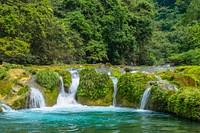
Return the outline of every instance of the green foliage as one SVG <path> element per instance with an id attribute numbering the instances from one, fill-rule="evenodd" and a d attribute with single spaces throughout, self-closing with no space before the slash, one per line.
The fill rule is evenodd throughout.
<path id="1" fill-rule="evenodd" d="M 140 102 L 140 100 L 145 90 L 148 86 L 148 82 L 154 80 L 156 80 L 156 78 L 152 75 L 145 74 L 145 73 L 138 72 L 133 74 L 131 73 L 127 73 L 121 76 L 118 83 L 117 101 L 118 104 L 124 106 L 134 107 L 138 107 Z"/>
<path id="2" fill-rule="evenodd" d="M 76 63 L 102 63 L 109 62 L 113 64 L 138 65 L 158 65 L 171 62 L 177 65 L 183 64 L 190 65 L 199 65 L 199 61 L 200 33 L 200 15 L 199 0 L 110 0 L 108 1 L 102 0 L 33 0 L 35 1 L 27 0 L 23 1 L 4 0 L 0 2 L 0 63 L 4 61 L 12 63 L 25 64 L 53 64 Z"/>
<path id="3" fill-rule="evenodd" d="M 25 54 L 29 52 L 29 49 L 30 45 L 25 42 L 20 40 L 16 38 L 17 39 L 10 38 L 6 37 L 8 38 L 0 38 L 0 60 L 4 60 L 8 58 L 15 58 L 21 56 L 25 56 Z"/>
<path id="4" fill-rule="evenodd" d="M 13 64 L 7 63 L 5 63 L 1 66 L 7 70 L 14 69 L 22 69 L 24 67 L 21 65 Z"/>
<path id="5" fill-rule="evenodd" d="M 28 73 L 29 72 L 34 75 L 39 71 L 38 69 L 33 67 L 29 67 L 28 69 Z"/>
<path id="6" fill-rule="evenodd" d="M 102 101 L 99 103 L 97 102 L 97 105 L 111 105 L 112 103 L 113 84 L 112 81 L 107 74 L 102 74 L 98 73 L 93 69 L 84 69 L 80 71 L 80 82 L 79 87 L 77 92 L 77 96 L 78 102 L 89 105 L 95 104 L 91 102 Z"/>
<path id="7" fill-rule="evenodd" d="M 189 50 L 188 52 L 184 52 L 180 54 L 175 55 L 170 57 L 169 60 L 175 65 L 200 65 L 200 49 L 196 49 L 194 50 Z"/>
<path id="8" fill-rule="evenodd" d="M 7 75 L 8 72 L 0 67 L 0 80 L 4 79 Z"/>
<path id="9" fill-rule="evenodd" d="M 41 85 L 46 88 L 51 90 L 52 89 L 57 85 L 59 81 L 59 77 L 57 73 L 49 70 L 41 70 L 43 71 L 39 71 L 36 75 L 36 81 Z"/>

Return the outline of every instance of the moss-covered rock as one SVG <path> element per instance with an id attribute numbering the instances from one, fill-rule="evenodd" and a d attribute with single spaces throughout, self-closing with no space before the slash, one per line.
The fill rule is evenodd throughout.
<path id="1" fill-rule="evenodd" d="M 77 93 L 77 98 L 79 103 L 86 105 L 96 105 L 107 106 L 112 105 L 113 84 L 113 82 L 112 81 L 107 74 L 102 74 L 98 73 L 93 69 L 84 69 L 80 71 L 80 82 Z"/>
<path id="2" fill-rule="evenodd" d="M 11 90 L 10 94 L 3 99 L 3 102 L 10 106 L 12 108 L 17 110 L 18 109 L 24 109 L 26 106 L 26 101 L 28 94 L 28 86 L 20 88 L 18 92 L 17 93 L 12 90 Z"/>
<path id="3" fill-rule="evenodd" d="M 118 78 L 119 79 L 122 73 L 121 70 L 121 68 L 113 67 L 110 68 L 111 75 Z"/>
<path id="4" fill-rule="evenodd" d="M 27 108 L 26 107 L 26 103 L 27 95 L 21 95 L 23 96 L 19 97 L 14 100 L 13 101 L 12 103 L 8 104 L 11 108 L 16 110 L 21 109 Z"/>
<path id="5" fill-rule="evenodd" d="M 168 109 L 168 100 L 171 95 L 176 93 L 176 91 L 163 89 L 163 88 L 157 85 L 155 85 L 151 87 L 151 93 L 149 101 L 148 106 L 147 108 L 155 111 L 164 112 L 169 112 Z"/>
<path id="6" fill-rule="evenodd" d="M 177 93 L 176 93 L 169 98 L 168 101 L 168 111 L 172 113 L 174 113 L 179 116 L 187 118 L 194 120 L 196 120 L 200 121 L 200 90 L 195 88 L 189 88 L 182 90 Z"/>
<path id="7" fill-rule="evenodd" d="M 149 85 L 148 82 L 153 80 L 157 80 L 154 75 L 138 72 L 136 73 L 127 73 L 121 76 L 118 83 L 117 101 L 117 105 L 119 106 L 132 107 L 137 108 L 139 106 L 140 100 L 145 90 Z"/>
<path id="8" fill-rule="evenodd" d="M 70 72 L 64 69 L 57 69 L 53 71 L 57 72 L 60 76 L 62 76 L 64 84 L 65 90 L 65 92 L 68 92 L 68 90 L 72 81 L 72 78 Z"/>
<path id="9" fill-rule="evenodd" d="M 28 90 L 27 83 L 30 78 L 30 76 L 25 70 L 21 69 L 19 69 L 17 65 L 10 67 L 10 65 L 9 65 L 3 70 L 7 70 L 6 72 L 6 76 L 2 79 L 0 81 L 0 99 L 4 102 L 10 106 L 14 109 L 20 109 L 25 108 L 26 98 L 28 94 L 27 95 Z M 16 69 L 11 69 L 14 68 Z"/>
<path id="10" fill-rule="evenodd" d="M 0 99 L 2 99 L 8 95 L 12 89 L 12 87 L 15 85 L 13 83 L 5 80 L 0 80 Z"/>
<path id="11" fill-rule="evenodd" d="M 1 106 L 0 107 L 0 113 L 4 111 L 3 110 Z"/>
<path id="12" fill-rule="evenodd" d="M 164 90 L 159 87 L 160 86 L 154 85 L 151 90 L 151 94 L 148 105 L 148 109 L 154 110 L 155 111 L 166 112 L 178 115 L 179 116 L 193 120 L 195 120 L 200 121 L 200 90 L 194 87 L 193 88 L 191 87 L 179 88 L 179 91 Z"/>
<path id="13" fill-rule="evenodd" d="M 53 88 L 51 90 L 44 88 L 42 89 L 44 93 L 45 101 L 47 106 L 52 106 L 56 104 L 57 98 L 59 94 L 59 88 L 57 87 Z"/>
<path id="14" fill-rule="evenodd" d="M 174 84 L 179 87 L 189 86 L 192 87 L 197 87 L 198 83 L 199 82 L 197 78 L 195 78 L 194 74 L 184 73 L 180 71 L 184 69 L 182 67 L 180 68 L 178 67 L 175 71 L 175 72 L 170 71 L 170 70 L 158 73 L 158 75 L 162 77 L 162 79 L 166 80 L 173 84 Z"/>

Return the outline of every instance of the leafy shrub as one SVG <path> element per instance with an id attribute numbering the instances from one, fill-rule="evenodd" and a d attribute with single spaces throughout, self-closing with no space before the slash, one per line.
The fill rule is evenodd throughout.
<path id="1" fill-rule="evenodd" d="M 31 67 L 29 69 L 28 67 L 28 71 L 32 74 L 35 75 L 38 71 L 38 69 Z"/>
<path id="2" fill-rule="evenodd" d="M 7 69 L 5 70 L 14 69 L 21 69 L 25 66 L 21 65 L 19 65 L 7 63 L 6 63 L 2 65 L 4 66 L 3 67 Z"/>
<path id="3" fill-rule="evenodd" d="M 7 71 L 6 70 L 0 69 L 0 80 L 4 79 L 7 75 Z"/>
<path id="4" fill-rule="evenodd" d="M 194 49 L 196 50 L 191 50 L 187 52 L 184 52 L 180 54 L 176 54 L 176 55 L 170 57 L 169 59 L 171 62 L 172 63 L 175 65 L 200 65 L 200 49 Z"/>
<path id="5" fill-rule="evenodd" d="M 58 73 L 48 70 L 41 70 L 43 71 L 39 71 L 36 75 L 36 80 L 39 84 L 48 89 L 52 89 L 55 85 L 57 85 L 59 81 L 59 77 Z"/>

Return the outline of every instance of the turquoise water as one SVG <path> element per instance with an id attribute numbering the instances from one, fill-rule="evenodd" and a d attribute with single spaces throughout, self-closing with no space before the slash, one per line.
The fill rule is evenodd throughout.
<path id="1" fill-rule="evenodd" d="M 162 132 L 171 133 L 171 132 L 184 133 L 190 132 L 195 133 L 200 133 L 200 128 L 199 123 L 193 122 L 183 119 L 181 119 L 171 115 L 149 111 L 137 110 L 128 108 L 102 107 L 75 106 L 72 107 L 64 108 L 49 108 L 25 110 L 6 112 L 0 114 L 0 132 L 62 132 L 74 132 L 97 133 L 101 132 L 106 133 L 117 133 L 121 132 L 138 133 L 142 132 L 143 133 L 155 132 L 158 133 Z"/>

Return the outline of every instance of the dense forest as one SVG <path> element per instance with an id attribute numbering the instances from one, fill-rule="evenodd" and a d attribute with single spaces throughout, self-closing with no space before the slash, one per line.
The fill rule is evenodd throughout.
<path id="1" fill-rule="evenodd" d="M 104 63 L 132 65 L 158 65 L 166 63 L 170 63 L 174 65 L 200 65 L 200 0 L 0 0 L 0 61 L 23 64 L 42 64 L 83 63 Z"/>

